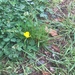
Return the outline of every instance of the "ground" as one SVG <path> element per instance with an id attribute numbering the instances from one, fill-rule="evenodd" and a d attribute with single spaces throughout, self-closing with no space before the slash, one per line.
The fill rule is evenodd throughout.
<path id="1" fill-rule="evenodd" d="M 48 17 L 48 20 L 45 21 L 46 25 L 46 29 L 45 29 L 49 36 L 50 37 L 48 41 L 47 42 L 48 45 L 45 45 L 41 48 L 40 49 L 38 52 L 37 54 L 36 52 L 36 58 L 34 58 L 31 60 L 29 61 L 28 59 L 30 58 L 26 58 L 24 61 L 20 62 L 12 62 L 10 63 L 16 63 L 12 65 L 13 64 L 9 65 L 10 62 L 8 61 L 6 60 L 9 60 L 5 58 L 3 59 L 2 60 L 2 64 L 7 64 L 3 66 L 7 68 L 6 69 L 12 71 L 10 72 L 14 71 L 14 73 L 10 75 L 25 75 L 23 74 L 28 75 L 71 75 L 70 73 L 70 72 L 74 72 L 72 75 L 73 75 L 75 74 L 75 71 L 74 73 L 75 65 L 73 60 L 75 56 L 74 54 L 73 56 L 72 50 L 70 53 L 71 48 L 73 50 L 75 50 L 74 45 L 75 47 L 75 43 L 71 43 L 74 41 L 75 41 L 75 35 L 72 31 L 72 29 L 70 33 L 69 32 L 68 28 L 70 28 L 65 26 L 70 24 L 68 23 L 75 25 L 75 20 L 73 19 L 72 19 L 71 15 L 74 15 L 75 17 L 75 8 L 74 8 L 75 6 L 69 10 L 69 8 L 73 1 L 67 0 L 62 0 L 57 6 L 59 7 L 54 6 L 52 9 L 52 11 L 55 13 L 53 14 L 46 11 L 45 12 Z M 5 69 L 1 72 L 1 75 L 9 75 L 9 72 L 5 71 Z M 44 18 L 37 17 L 40 19 L 45 20 Z M 49 28 L 49 25 L 52 25 L 52 28 Z M 59 28 L 59 23 L 62 26 L 60 27 Z M 64 24 L 64 29 L 62 25 L 62 24 Z M 51 24 L 50 22 L 49 20 L 51 20 Z M 25 69 L 24 71 L 24 67 L 25 65 Z M 70 20 L 67 19 L 71 18 L 70 19 Z M 75 26 L 71 26 L 74 27 L 75 27 Z M 70 21 L 72 22 L 69 22 Z M 23 54 L 22 55 L 23 57 Z"/>

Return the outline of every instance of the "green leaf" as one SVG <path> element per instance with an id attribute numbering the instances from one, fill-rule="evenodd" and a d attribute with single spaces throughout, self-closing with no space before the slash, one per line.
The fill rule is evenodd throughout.
<path id="1" fill-rule="evenodd" d="M 14 1 L 9 1 L 12 6 L 15 6 L 16 2 L 16 0 L 12 0 Z"/>
<path id="2" fill-rule="evenodd" d="M 7 42 L 11 39 L 7 38 L 2 39 L 6 42 Z"/>
<path id="3" fill-rule="evenodd" d="M 1 50 L 0 52 L 0 57 L 4 56 L 3 55 L 3 52 Z"/>
<path id="4" fill-rule="evenodd" d="M 2 49 L 2 47 L 4 46 L 0 45 L 0 49 Z"/>
<path id="5" fill-rule="evenodd" d="M 22 51 L 22 48 L 20 47 L 17 48 L 18 51 Z"/>
<path id="6" fill-rule="evenodd" d="M 47 19 L 47 15 L 43 13 L 42 14 L 41 12 L 40 17 L 43 17 Z"/>
<path id="7" fill-rule="evenodd" d="M 19 8 L 22 10 L 26 7 L 24 6 L 26 5 L 20 4 Z"/>
<path id="8" fill-rule="evenodd" d="M 36 46 L 28 46 L 27 48 L 28 50 L 32 50 L 37 51 L 38 50 Z"/>
<path id="9" fill-rule="evenodd" d="M 12 37 L 11 42 L 16 42 L 16 40 L 17 39 L 13 38 Z"/>
<path id="10" fill-rule="evenodd" d="M 1 36 L 0 34 L 0 38 L 3 38 L 2 34 Z"/>
<path id="11" fill-rule="evenodd" d="M 29 40 L 29 44 L 32 46 L 36 45 L 35 44 L 35 40 Z"/>
<path id="12" fill-rule="evenodd" d="M 0 2 L 7 2 L 7 0 L 0 0 Z"/>

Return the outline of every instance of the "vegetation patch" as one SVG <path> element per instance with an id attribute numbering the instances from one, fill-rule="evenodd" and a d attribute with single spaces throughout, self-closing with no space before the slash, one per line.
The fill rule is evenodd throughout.
<path id="1" fill-rule="evenodd" d="M 38 0 L 40 1 L 32 0 L 0 0 L 0 75 L 74 75 L 75 73 L 74 69 L 75 69 L 75 30 L 75 1 L 73 0 L 72 1 L 68 0 L 67 1 L 65 0 Z"/>

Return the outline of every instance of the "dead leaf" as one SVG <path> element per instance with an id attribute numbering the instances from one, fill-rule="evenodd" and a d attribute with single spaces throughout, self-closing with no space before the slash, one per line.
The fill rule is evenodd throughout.
<path id="1" fill-rule="evenodd" d="M 59 22 L 57 21 L 61 22 L 65 19 L 61 18 L 58 17 L 53 20 L 56 21 Z"/>
<path id="2" fill-rule="evenodd" d="M 57 13 L 59 9 L 56 7 L 52 10 L 56 13 L 56 11 Z"/>
<path id="3" fill-rule="evenodd" d="M 51 36 L 57 36 L 58 35 L 56 30 L 52 29 L 50 29 L 49 32 L 50 35 L 51 33 Z"/>
<path id="4" fill-rule="evenodd" d="M 49 24 L 50 22 L 45 21 L 47 22 L 44 23 Z"/>
<path id="5" fill-rule="evenodd" d="M 59 4 L 66 5 L 64 4 L 68 5 L 71 1 L 72 0 L 61 0 L 61 3 Z"/>
<path id="6" fill-rule="evenodd" d="M 50 28 L 50 30 L 46 25 L 45 30 L 46 32 L 50 34 L 52 35 L 50 36 L 57 36 L 58 35 L 56 30 Z"/>
<path id="7" fill-rule="evenodd" d="M 64 40 L 62 40 L 61 43 L 62 47 L 66 45 L 68 43 Z"/>
<path id="8" fill-rule="evenodd" d="M 42 71 L 42 75 L 50 75 L 50 73 L 46 71 Z"/>
<path id="9" fill-rule="evenodd" d="M 47 55 L 49 55 L 51 53 L 47 51 L 43 52 Z"/>
<path id="10" fill-rule="evenodd" d="M 54 49 L 54 51 L 59 52 L 60 52 L 60 48 L 58 46 L 54 45 L 52 45 L 52 49 Z"/>
<path id="11" fill-rule="evenodd" d="M 29 75 L 42 75 L 41 72 L 34 71 Z"/>

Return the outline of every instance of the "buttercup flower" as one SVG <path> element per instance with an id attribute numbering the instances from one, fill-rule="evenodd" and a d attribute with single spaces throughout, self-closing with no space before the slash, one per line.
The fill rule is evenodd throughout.
<path id="1" fill-rule="evenodd" d="M 30 36 L 30 34 L 27 30 L 27 32 L 24 32 L 24 36 L 27 38 L 31 37 Z"/>

